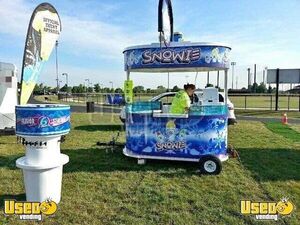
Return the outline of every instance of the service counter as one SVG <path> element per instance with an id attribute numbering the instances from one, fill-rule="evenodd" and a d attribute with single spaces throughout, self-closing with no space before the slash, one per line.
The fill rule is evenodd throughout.
<path id="1" fill-rule="evenodd" d="M 214 105 L 193 105 L 188 114 L 178 114 L 162 113 L 160 102 L 137 102 L 132 104 L 127 105 L 126 126 L 126 154 L 142 158 L 169 159 L 177 160 L 198 161 L 203 155 L 213 155 L 217 157 L 222 161 L 227 160 L 227 108 L 224 104 Z"/>

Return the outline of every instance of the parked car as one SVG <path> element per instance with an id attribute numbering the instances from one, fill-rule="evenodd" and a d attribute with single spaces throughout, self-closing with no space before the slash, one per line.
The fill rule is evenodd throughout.
<path id="1" fill-rule="evenodd" d="M 150 101 L 155 102 L 153 101 L 158 101 L 162 102 L 162 111 L 166 113 L 169 112 L 173 97 L 175 96 L 176 92 L 167 92 L 156 96 L 149 100 Z M 234 111 L 234 106 L 232 102 L 231 102 L 229 98 L 227 98 L 228 116 L 228 125 L 232 125 L 236 123 L 237 123 Z M 203 98 L 203 92 L 201 91 L 195 91 L 194 95 L 191 99 L 192 104 L 202 100 Z M 127 107 L 123 106 L 120 113 L 120 120 L 124 123 L 125 123 L 126 115 L 126 108 Z M 220 92 L 219 93 L 219 102 L 224 102 L 225 97 L 224 93 Z"/>

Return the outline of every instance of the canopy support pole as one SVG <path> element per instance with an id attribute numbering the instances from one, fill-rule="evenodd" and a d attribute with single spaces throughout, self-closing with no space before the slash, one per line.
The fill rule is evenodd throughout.
<path id="1" fill-rule="evenodd" d="M 128 82 L 130 79 L 130 71 L 128 69 L 126 72 L 126 78 Z"/>
<path id="2" fill-rule="evenodd" d="M 225 77 L 224 78 L 224 86 L 225 100 L 225 104 L 227 107 L 228 92 L 227 84 L 228 82 L 228 69 L 226 69 L 224 73 Z"/>
<path id="3" fill-rule="evenodd" d="M 169 71 L 168 74 L 168 85 L 167 92 L 170 92 L 170 85 L 169 87 L 170 82 L 169 75 Z"/>

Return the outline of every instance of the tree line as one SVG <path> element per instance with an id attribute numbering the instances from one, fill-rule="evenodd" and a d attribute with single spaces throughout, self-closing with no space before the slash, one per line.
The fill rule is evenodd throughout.
<path id="1" fill-rule="evenodd" d="M 69 86 L 65 85 L 59 89 L 59 93 L 123 93 L 123 89 L 119 88 L 101 87 L 99 82 L 92 87 L 90 86 L 88 87 L 80 83 L 78 86 Z M 267 88 L 263 82 L 259 84 L 259 85 L 255 83 L 247 88 L 243 87 L 242 89 L 229 89 L 229 93 L 274 93 L 277 89 L 270 86 Z M 148 94 L 155 93 L 160 94 L 169 91 L 173 92 L 177 92 L 181 90 L 176 84 L 173 88 L 169 89 L 161 85 L 154 88 L 147 88 L 143 86 L 139 85 L 134 87 L 133 90 L 134 93 L 144 93 Z M 37 95 L 50 94 L 57 94 L 57 88 L 52 88 L 54 87 L 47 86 L 42 83 L 36 85 L 34 89 L 33 94 Z M 206 87 L 214 87 L 214 84 L 207 84 Z M 219 88 L 220 92 L 224 90 Z"/>
<path id="2" fill-rule="evenodd" d="M 69 86 L 65 85 L 59 89 L 60 94 L 61 93 L 123 93 L 123 89 L 118 87 L 118 88 L 101 87 L 100 84 L 96 83 L 93 87 L 90 86 L 88 87 L 82 84 L 80 84 L 77 86 Z M 146 87 L 139 85 L 141 86 L 136 86 L 133 88 L 133 92 L 136 93 L 163 93 L 169 91 L 176 92 L 180 90 L 180 89 L 177 85 L 173 87 L 173 88 L 169 90 L 165 87 L 161 85 L 156 88 L 144 88 Z M 38 84 L 36 84 L 36 85 L 33 92 L 34 95 L 42 95 L 57 94 L 58 92 L 57 88 L 56 87 L 54 88 L 50 86 L 47 86 L 42 83 Z"/>

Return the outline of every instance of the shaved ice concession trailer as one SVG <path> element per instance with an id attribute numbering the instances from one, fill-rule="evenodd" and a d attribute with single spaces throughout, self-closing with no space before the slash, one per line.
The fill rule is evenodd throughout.
<path id="1" fill-rule="evenodd" d="M 229 55 L 231 48 L 226 45 L 217 43 L 197 43 L 177 41 L 172 41 L 167 47 L 160 43 L 148 45 L 130 47 L 124 50 L 125 66 L 125 70 L 127 74 L 127 79 L 125 83 L 126 113 L 126 145 L 123 152 L 126 156 L 137 158 L 140 164 L 145 163 L 146 159 L 172 160 L 194 162 L 199 162 L 201 172 L 208 174 L 218 174 L 222 168 L 222 162 L 228 160 L 227 143 L 227 80 L 229 65 Z M 134 102 L 126 97 L 126 87 L 133 86 L 130 76 L 132 72 L 146 73 L 155 80 L 155 73 L 170 73 L 175 72 L 179 73 L 190 72 L 204 72 L 206 71 L 224 71 L 224 87 L 225 97 L 223 101 L 219 101 L 218 88 L 205 88 L 203 91 L 203 99 L 199 102 L 191 105 L 190 109 L 188 114 L 173 114 L 169 112 L 169 109 L 162 106 L 161 102 L 152 102 L 146 101 L 138 102 Z"/>

